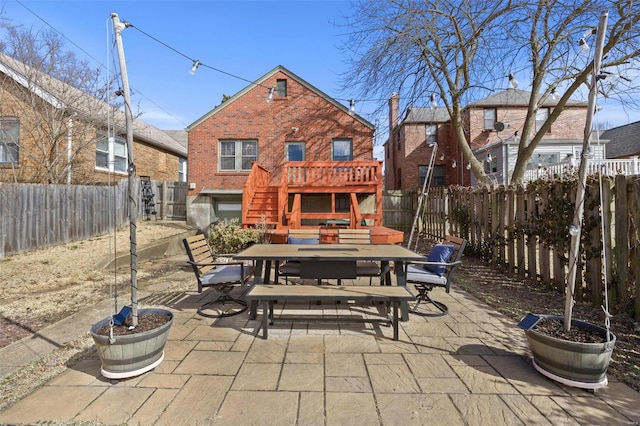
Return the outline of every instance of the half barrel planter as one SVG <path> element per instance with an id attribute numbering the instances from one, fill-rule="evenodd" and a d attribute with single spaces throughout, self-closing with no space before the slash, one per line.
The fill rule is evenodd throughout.
<path id="1" fill-rule="evenodd" d="M 526 334 L 533 357 L 533 367 L 542 374 L 556 381 L 570 386 L 588 389 L 596 389 L 606 386 L 608 382 L 606 373 L 609 365 L 616 338 L 614 334 L 609 331 L 609 340 L 606 339 L 607 333 L 606 328 L 578 320 L 572 320 L 572 327 L 598 332 L 606 341 L 602 343 L 586 343 L 570 341 L 553 337 L 537 331 L 535 327 L 526 331 Z M 543 320 L 555 320 L 564 321 L 563 317 L 551 315 L 539 315 Z"/>
<path id="2" fill-rule="evenodd" d="M 114 342 L 110 342 L 109 336 L 100 335 L 96 332 L 111 321 L 110 317 L 104 319 L 92 326 L 90 331 L 97 348 L 102 365 L 101 374 L 105 377 L 111 379 L 120 379 L 138 376 L 153 369 L 164 360 L 164 349 L 173 320 L 173 312 L 163 309 L 149 308 L 139 310 L 138 316 L 151 315 L 165 315 L 169 317 L 169 321 L 157 328 L 139 333 L 114 337 Z"/>

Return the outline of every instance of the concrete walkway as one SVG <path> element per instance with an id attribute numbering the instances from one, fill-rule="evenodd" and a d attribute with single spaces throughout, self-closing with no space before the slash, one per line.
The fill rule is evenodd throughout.
<path id="1" fill-rule="evenodd" d="M 391 326 L 341 322 L 297 322 L 277 321 L 270 329 L 269 340 L 262 340 L 258 321 L 249 321 L 246 313 L 225 319 L 212 319 L 197 315 L 196 308 L 212 294 L 192 291 L 157 291 L 144 296 L 145 305 L 165 306 L 176 314 L 162 362 L 154 371 L 113 384 L 100 375 L 100 362 L 96 355 L 79 362 L 0 414 L 0 424 L 31 424 L 41 422 L 96 424 L 186 425 L 214 424 L 219 425 L 413 425 L 418 424 L 471 425 L 561 424 L 576 425 L 637 425 L 640 421 L 640 394 L 611 378 L 608 387 L 592 392 L 557 384 L 533 370 L 524 333 L 515 323 L 455 287 L 450 295 L 436 289 L 436 298 L 449 305 L 450 314 L 434 319 L 411 314 L 409 321 L 401 323 L 400 341 L 393 342 Z M 36 357 L 86 333 L 90 325 L 105 315 L 98 307 L 92 314 L 53 326 L 38 335 L 0 350 L 0 365 Z M 311 309 L 315 315 L 369 315 L 377 308 L 315 303 L 308 306 L 287 306 L 288 312 Z M 168 280 L 194 280 L 193 275 L 182 270 Z"/>

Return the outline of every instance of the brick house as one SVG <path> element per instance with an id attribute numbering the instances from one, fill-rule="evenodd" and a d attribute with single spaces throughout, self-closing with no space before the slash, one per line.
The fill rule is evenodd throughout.
<path id="1" fill-rule="evenodd" d="M 0 182 L 93 184 L 127 177 L 127 158 L 124 113 L 106 103 L 8 56 L 0 54 Z M 133 123 L 134 143 L 134 159 L 138 176 L 148 176 L 152 179 L 176 181 L 186 174 L 187 148 L 166 133 L 136 118 Z"/>
<path id="2" fill-rule="evenodd" d="M 287 165 L 296 162 L 307 165 L 315 163 L 366 161 L 373 161 L 373 144 L 374 126 L 338 102 L 282 66 L 278 66 L 222 103 L 187 127 L 189 159 L 187 206 L 187 223 L 205 230 L 214 220 L 237 217 L 241 219 L 243 209 L 247 210 L 248 206 L 243 206 L 243 190 L 253 168 L 259 166 L 268 176 L 263 184 L 274 187 L 281 185 Z M 272 220 L 280 224 L 280 216 Z"/>
<path id="3" fill-rule="evenodd" d="M 385 143 L 386 177 L 385 182 L 387 189 L 415 189 L 421 187 L 433 149 L 428 146 L 430 142 L 438 142 L 434 165 L 432 185 L 468 185 L 476 183 L 475 176 L 466 168 L 467 163 L 458 149 L 446 109 L 442 108 L 410 108 L 403 121 L 398 120 L 398 104 L 397 95 L 393 95 L 389 102 L 391 138 Z M 530 92 L 510 88 L 468 105 L 462 110 L 466 137 L 474 154 L 485 166 L 485 170 L 497 183 L 508 184 L 517 156 L 519 138 L 528 107 Z M 587 103 L 569 100 L 563 111 L 538 146 L 530 160 L 530 169 L 537 169 L 572 158 L 578 158 L 581 151 L 586 117 Z M 549 97 L 539 109 L 535 129 L 536 131 L 546 119 L 557 102 Z M 605 153 L 597 151 L 595 157 L 604 158 Z"/>

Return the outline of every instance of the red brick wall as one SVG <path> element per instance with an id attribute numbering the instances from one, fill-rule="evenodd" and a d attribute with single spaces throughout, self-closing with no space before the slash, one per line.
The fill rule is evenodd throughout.
<path id="1" fill-rule="evenodd" d="M 285 156 L 285 142 L 306 142 L 306 161 L 331 161 L 331 143 L 333 138 L 351 138 L 353 142 L 353 160 L 373 160 L 373 131 L 355 118 L 280 71 L 259 85 L 251 88 L 240 97 L 200 123 L 189 131 L 189 159 L 188 182 L 196 183 L 196 190 L 190 190 L 189 195 L 193 196 L 203 189 L 241 189 L 249 173 L 223 173 L 218 171 L 218 146 L 220 140 L 256 140 L 258 144 L 258 162 L 272 173 L 272 184 L 279 184 Z M 266 100 L 268 87 L 276 87 L 276 79 L 287 79 L 287 95 L 284 99 L 276 96 L 270 104 Z"/>
<path id="2" fill-rule="evenodd" d="M 586 107 L 567 107 L 560 115 L 556 121 L 551 127 L 551 131 L 544 137 L 547 139 L 582 139 L 584 132 L 584 126 L 586 114 Z M 499 140 L 495 131 L 484 131 L 484 108 L 472 108 L 468 110 L 469 123 L 470 127 L 469 136 L 470 145 L 472 150 L 485 145 L 489 143 L 493 143 Z M 505 130 L 498 134 L 504 139 L 512 137 L 516 130 L 522 135 L 522 127 L 526 116 L 527 110 L 524 106 L 520 108 L 497 108 L 497 121 L 502 122 L 505 126 Z M 550 114 L 554 110 L 550 109 Z M 535 126 L 533 132 L 535 134 Z"/>
<path id="3" fill-rule="evenodd" d="M 401 145 L 399 150 L 396 140 L 389 144 L 389 150 L 390 158 L 385 158 L 386 162 L 385 174 L 389 174 L 385 180 L 387 189 L 415 189 L 420 187 L 418 170 L 421 165 L 428 166 L 431 158 L 432 149 L 425 144 L 426 130 L 426 123 L 409 123 L 402 126 L 399 133 Z M 452 167 L 453 161 L 457 158 L 458 150 L 448 123 L 439 123 L 437 137 L 438 145 L 434 165 L 443 165 L 445 169 L 445 185 L 458 184 L 456 169 Z M 401 185 L 398 185 L 398 170 L 401 176 Z"/>

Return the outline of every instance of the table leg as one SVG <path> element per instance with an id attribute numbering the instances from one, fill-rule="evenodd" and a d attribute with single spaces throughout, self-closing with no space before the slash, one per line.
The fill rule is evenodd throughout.
<path id="1" fill-rule="evenodd" d="M 394 300 L 393 305 L 393 340 L 396 341 L 399 339 L 398 320 L 398 302 Z"/>
<path id="2" fill-rule="evenodd" d="M 389 266 L 389 262 L 388 260 L 384 260 L 382 261 L 381 262 L 381 268 L 382 274 L 381 285 L 385 285 L 388 286 L 392 285 L 391 282 L 391 271 Z"/>
<path id="3" fill-rule="evenodd" d="M 395 261 L 394 264 L 395 271 L 397 283 L 397 285 L 402 287 L 406 287 L 406 269 L 405 271 L 406 266 L 403 261 Z M 401 301 L 401 317 L 402 321 L 408 321 L 409 317 L 409 310 L 407 301 Z"/>
<path id="4" fill-rule="evenodd" d="M 263 307 L 263 317 L 262 321 L 263 321 L 262 327 L 263 329 L 263 337 L 265 340 L 268 338 L 268 334 L 269 312 L 269 303 L 266 299 L 262 301 Z"/>
<path id="5" fill-rule="evenodd" d="M 263 260 L 259 259 L 255 261 L 255 267 L 253 284 L 256 285 L 263 283 L 263 268 L 264 264 Z M 249 308 L 249 320 L 254 320 L 257 318 L 257 314 L 258 300 L 251 300 Z"/>

